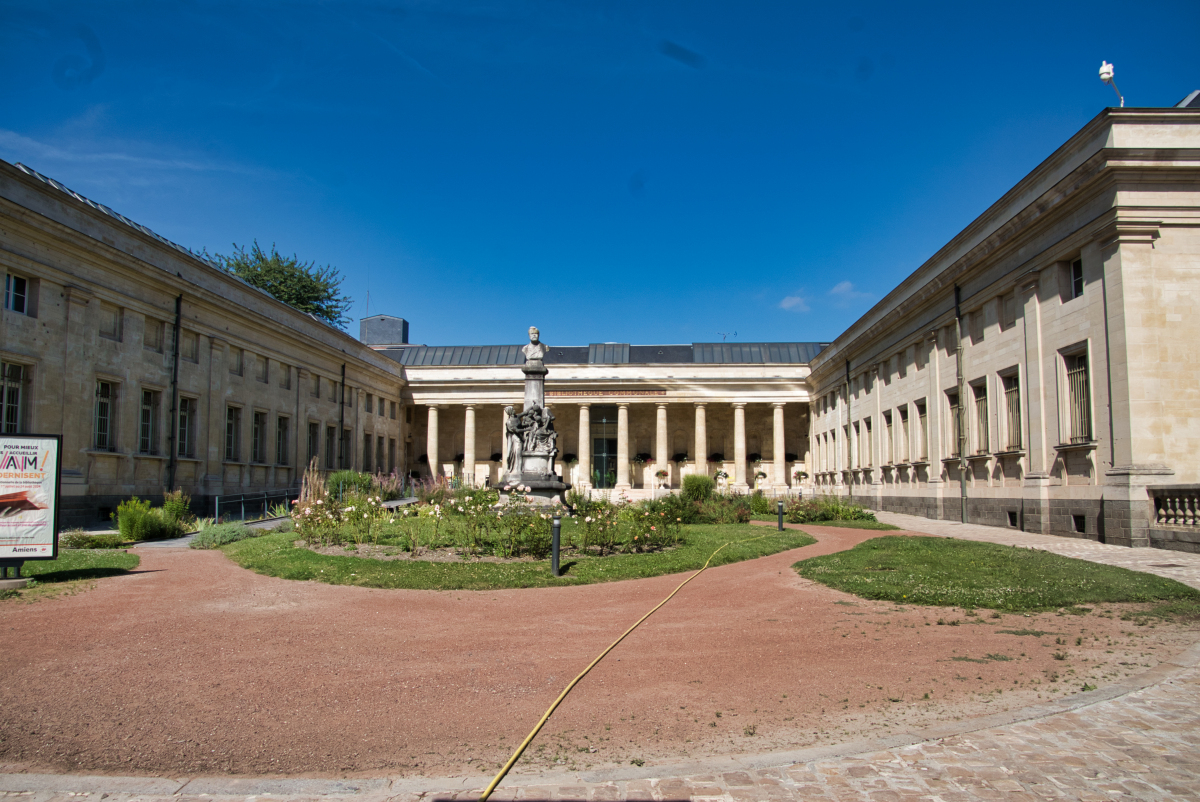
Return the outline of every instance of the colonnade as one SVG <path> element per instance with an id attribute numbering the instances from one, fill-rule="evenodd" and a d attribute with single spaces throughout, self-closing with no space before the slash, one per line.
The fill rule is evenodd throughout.
<path id="1" fill-rule="evenodd" d="M 727 483 L 731 491 L 745 493 L 758 484 L 757 477 L 749 475 L 749 456 L 747 446 L 746 402 L 705 402 L 691 402 L 694 432 L 688 469 L 681 468 L 681 473 L 712 475 L 727 465 L 728 459 L 715 466 L 710 465 L 708 423 L 709 409 L 727 405 L 733 411 L 733 446 L 732 473 Z M 771 402 L 771 455 L 761 454 L 762 470 L 768 474 L 763 484 L 775 490 L 784 490 L 794 482 L 789 481 L 785 409 L 787 402 Z M 630 429 L 631 401 L 603 405 L 617 408 L 615 491 L 630 491 L 636 485 L 630 469 L 632 454 Z M 564 443 L 561 418 L 560 423 L 559 454 L 574 453 L 576 459 L 585 469 L 580 486 L 590 487 L 593 437 L 591 421 L 593 403 L 578 403 L 578 443 Z M 653 435 L 653 471 L 668 471 L 671 460 L 668 410 L 671 402 L 656 402 Z M 462 476 L 472 482 L 476 473 L 477 402 L 461 404 L 463 425 Z M 451 404 L 428 404 L 427 409 L 426 452 L 432 472 L 440 473 L 439 415 L 441 410 L 451 410 Z M 801 453 L 807 450 L 807 435 L 793 438 L 793 446 Z M 508 463 L 508 443 L 506 437 L 501 437 L 503 466 Z M 496 424 L 502 433 L 507 422 L 503 412 Z M 567 403 L 548 405 L 559 413 Z"/>

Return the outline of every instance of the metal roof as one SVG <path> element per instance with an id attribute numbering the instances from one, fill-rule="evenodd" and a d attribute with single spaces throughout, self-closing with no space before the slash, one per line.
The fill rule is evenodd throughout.
<path id="1" fill-rule="evenodd" d="M 716 364 L 808 364 L 828 343 L 696 343 L 689 345 L 632 345 L 625 343 L 594 343 L 587 347 L 579 346 L 552 347 L 544 361 L 549 364 L 669 364 L 695 363 Z M 383 348 L 378 351 L 405 366 L 478 366 L 521 365 L 525 361 L 519 345 L 479 346 L 436 346 L 412 345 Z"/>

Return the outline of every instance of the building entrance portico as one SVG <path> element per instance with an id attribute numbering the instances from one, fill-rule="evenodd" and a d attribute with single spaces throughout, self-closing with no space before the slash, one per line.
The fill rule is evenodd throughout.
<path id="1" fill-rule="evenodd" d="M 593 405 L 590 411 L 590 435 L 591 445 L 590 484 L 594 489 L 613 489 L 617 485 L 618 435 L 618 407 L 614 405 Z"/>

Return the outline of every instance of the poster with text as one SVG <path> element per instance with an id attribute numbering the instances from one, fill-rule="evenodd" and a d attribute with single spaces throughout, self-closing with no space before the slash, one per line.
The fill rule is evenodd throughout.
<path id="1" fill-rule="evenodd" d="M 57 551 L 57 518 L 60 439 L 53 435 L 0 435 L 0 560 L 27 559 L 55 559 Z"/>

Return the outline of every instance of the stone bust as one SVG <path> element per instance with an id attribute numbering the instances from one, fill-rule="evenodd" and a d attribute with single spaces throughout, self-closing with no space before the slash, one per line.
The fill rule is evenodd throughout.
<path id="1" fill-rule="evenodd" d="M 526 359 L 526 363 L 538 366 L 542 364 L 543 357 L 549 352 L 550 348 L 539 340 L 539 332 L 537 328 L 530 326 L 529 333 L 530 342 L 521 349 Z"/>

